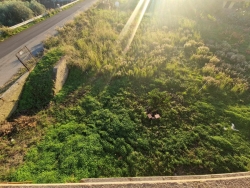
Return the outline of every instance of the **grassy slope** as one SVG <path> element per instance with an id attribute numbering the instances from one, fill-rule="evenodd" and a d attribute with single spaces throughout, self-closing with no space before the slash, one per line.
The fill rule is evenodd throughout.
<path id="1" fill-rule="evenodd" d="M 44 103 L 37 105 L 27 105 L 32 98 L 26 91 L 31 87 L 28 82 L 22 98 L 22 105 L 19 109 L 20 112 L 24 110 L 35 111 L 42 109 L 37 115 L 39 120 L 36 129 L 46 133 L 42 140 L 30 148 L 22 165 L 8 177 L 10 181 L 57 182 L 74 182 L 85 177 L 142 176 L 159 175 L 219 173 L 243 171 L 249 170 L 250 147 L 249 142 L 249 69 L 248 62 L 236 63 L 234 59 L 220 55 L 214 56 L 225 47 L 228 52 L 233 52 L 234 38 L 229 39 L 227 35 L 215 35 L 213 28 L 227 32 L 239 32 L 236 27 L 225 31 L 225 25 L 220 25 L 220 20 L 215 20 L 210 17 L 186 15 L 184 10 L 179 14 L 172 9 L 163 13 L 159 12 L 151 18 L 145 17 L 127 55 L 120 56 L 120 48 L 116 42 L 118 35 L 130 14 L 123 8 L 118 18 L 113 16 L 117 12 L 108 10 L 93 10 L 81 15 L 73 22 L 60 29 L 57 37 L 49 39 L 44 45 L 48 48 L 52 48 L 45 59 L 55 61 L 48 57 L 59 52 L 65 54 L 71 67 L 68 79 L 63 89 L 49 104 L 47 99 L 41 99 Z M 160 114 L 161 118 L 157 120 L 148 120 L 146 111 Z M 233 122 L 240 131 L 234 131 L 229 128 Z M 42 92 L 50 93 L 37 88 L 40 97 Z M 244 49 L 239 48 L 240 53 L 244 53 Z M 221 43 L 226 39 L 228 43 Z M 33 94 L 34 100 L 38 98 Z M 248 38 L 249 34 L 243 36 Z M 218 44 L 213 43 L 215 39 Z M 39 81 L 44 82 L 45 78 Z"/>

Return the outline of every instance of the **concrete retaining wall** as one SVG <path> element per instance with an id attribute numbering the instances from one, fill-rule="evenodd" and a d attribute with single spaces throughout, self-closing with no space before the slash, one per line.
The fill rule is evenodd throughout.
<path id="1" fill-rule="evenodd" d="M 11 116 L 14 111 L 16 110 L 18 102 L 18 100 L 21 94 L 23 87 L 28 76 L 30 72 L 27 72 L 19 78 L 11 87 L 0 96 L 0 123 L 4 121 L 10 116 Z"/>
<path id="2" fill-rule="evenodd" d="M 11 87 L 0 96 L 0 123 L 4 122 L 5 120 L 13 114 L 17 107 L 19 98 L 20 98 L 21 93 L 26 80 L 29 75 L 30 72 L 27 72 L 19 78 Z M 66 80 L 68 75 L 68 71 L 67 64 L 65 58 L 61 58 L 60 60 L 53 69 L 54 75 L 54 90 L 55 94 L 59 92 L 62 88 Z"/>
<path id="3" fill-rule="evenodd" d="M 54 77 L 54 93 L 57 94 L 62 88 L 66 80 L 68 75 L 68 70 L 69 72 L 67 65 L 67 63 L 65 57 L 62 57 L 53 69 Z"/>

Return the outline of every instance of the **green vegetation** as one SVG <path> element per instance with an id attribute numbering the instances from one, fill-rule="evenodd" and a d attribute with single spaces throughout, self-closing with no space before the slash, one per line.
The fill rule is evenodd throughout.
<path id="1" fill-rule="evenodd" d="M 0 13 L 1 11 L 0 18 L 0 25 L 7 26 L 11 26 L 22 22 L 31 18 L 36 15 L 39 15 L 45 12 L 45 7 L 41 4 L 34 0 L 33 0 L 29 2 L 17 1 L 5 1 L 0 4 Z"/>
<path id="2" fill-rule="evenodd" d="M 4 17 L 1 17 L 3 15 L 0 15 L 0 38 L 0 42 L 5 40 L 14 35 L 19 33 L 24 30 L 27 29 L 36 24 L 51 17 L 60 12 L 60 10 L 58 9 L 49 9 L 51 10 L 47 10 L 45 15 L 43 17 L 36 19 L 29 23 L 19 27 L 12 29 L 6 26 L 1 26 L 4 25 L 1 21 L 1 18 L 4 20 Z M 36 15 L 34 16 L 41 14 L 45 12 L 43 5 L 40 4 L 35 1 L 31 1 L 30 3 L 26 2 L 24 3 L 33 11 L 33 15 Z M 62 10 L 65 10 L 73 6 L 74 5 L 70 5 L 68 6 L 63 8 Z M 3 8 L 4 11 L 4 7 L 2 4 L 2 7 L 0 5 L 0 10 Z M 18 23 L 20 23 L 19 21 Z M 44 12 L 41 12 L 42 11 Z"/>
<path id="3" fill-rule="evenodd" d="M 38 15 L 37 16 L 42 14 L 45 12 L 45 8 L 44 5 L 41 4 L 34 0 L 31 0 L 28 5 L 31 10 L 33 11 L 34 15 Z"/>
<path id="4" fill-rule="evenodd" d="M 15 1 L 5 1 L 0 4 L 0 42 L 26 29 L 50 16 L 50 14 L 47 14 L 46 16 L 29 23 L 23 26 L 13 29 L 11 29 L 7 26 L 12 26 L 16 24 L 20 23 L 33 17 L 45 13 L 46 10 L 44 6 L 36 1 L 35 0 L 23 2 L 24 1 L 17 1 L 13 0 Z"/>
<path id="5" fill-rule="evenodd" d="M 22 26 L 18 27 L 14 29 L 8 28 L 10 27 L 6 27 L 4 26 L 0 27 L 0 42 L 5 40 L 14 35 L 19 33 L 24 30 L 27 29 L 36 24 L 53 16 L 59 12 L 59 10 L 52 9 L 47 11 L 47 14 L 42 17 L 37 19 Z M 69 8 L 68 6 L 67 8 Z"/>
<path id="6" fill-rule="evenodd" d="M 53 97 L 53 71 L 52 69 L 55 64 L 59 59 L 62 54 L 61 50 L 57 49 L 51 49 L 42 59 L 36 66 L 34 70 L 30 73 L 29 77 L 26 82 L 22 96 L 21 100 L 19 102 L 19 109 L 20 111 L 24 110 L 35 111 L 42 108 L 48 104 Z"/>
<path id="7" fill-rule="evenodd" d="M 151 16 L 145 16 L 127 54 L 122 54 L 122 48 L 117 42 L 121 30 L 132 13 L 127 6 L 131 0 L 124 0 L 118 14 L 117 10 L 92 9 L 80 15 L 73 21 L 58 30 L 58 35 L 47 39 L 44 43 L 47 52 L 45 56 L 35 69 L 25 86 L 19 106 L 18 112 L 36 113 L 37 119 L 36 130 L 44 134 L 36 144 L 31 144 L 22 164 L 18 168 L 14 168 L 8 176 L 3 173 L 0 177 L 4 180 L 13 181 L 31 181 L 35 183 L 58 182 L 77 182 L 80 178 L 95 177 L 143 176 L 224 173 L 250 170 L 250 117 L 249 78 L 250 68 L 245 39 L 250 37 L 249 33 L 238 29 L 238 25 L 234 26 L 223 20 L 223 15 L 212 11 L 208 14 L 205 6 L 202 10 L 202 5 L 193 12 L 190 6 L 177 7 L 178 4 L 167 4 L 171 7 L 162 11 L 157 11 Z M 51 67 L 61 56 L 65 56 L 70 68 L 69 76 L 62 91 L 56 96 L 52 96 L 52 83 L 45 78 L 51 78 Z M 20 136 L 18 132 L 6 134 L 1 138 L 4 142 L 11 136 L 15 139 Z M 158 119 L 151 119 L 147 118 L 147 113 L 158 114 L 162 117 Z M 242 38 L 241 47 L 236 48 L 238 34 Z M 238 131 L 230 129 L 233 122 Z M 22 128 L 22 134 L 32 128 Z M 231 32 L 236 34 L 225 34 L 221 32 Z M 19 143 L 12 144 L 14 148 Z M 3 159 L 7 157 L 0 153 Z"/>

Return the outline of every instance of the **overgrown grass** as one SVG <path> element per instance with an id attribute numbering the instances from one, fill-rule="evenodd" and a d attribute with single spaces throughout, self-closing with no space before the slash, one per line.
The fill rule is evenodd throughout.
<path id="1" fill-rule="evenodd" d="M 98 177 L 143 176 L 203 174 L 236 172 L 249 170 L 250 159 L 249 114 L 249 60 L 241 53 L 236 53 L 230 44 L 234 39 L 224 42 L 218 40 L 218 45 L 215 49 L 208 41 L 214 37 L 214 31 L 201 29 L 200 18 L 181 14 L 173 11 L 176 7 L 168 11 L 159 12 L 153 16 L 144 18 L 130 49 L 126 55 L 121 55 L 121 48 L 116 42 L 120 29 L 120 25 L 124 25 L 129 16 L 126 9 L 121 10 L 119 21 L 114 17 L 114 10 L 105 10 L 93 9 L 81 15 L 58 31 L 58 36 L 49 38 L 45 43 L 46 49 L 51 49 L 33 75 L 37 83 L 46 83 L 45 78 L 53 64 L 63 53 L 67 59 L 70 68 L 69 77 L 63 89 L 53 100 L 50 92 L 52 83 L 44 84 L 48 86 L 43 96 L 49 95 L 38 100 L 50 105 L 36 115 L 47 121 L 39 121 L 40 126 L 46 127 L 46 133 L 42 140 L 29 150 L 22 165 L 7 178 L 12 181 L 22 181 L 31 180 L 35 183 L 76 182 L 81 178 Z M 19 106 L 31 109 L 29 104 L 45 107 L 39 103 L 27 101 L 34 96 L 27 95 L 35 91 L 28 86 L 36 87 L 29 80 L 22 96 L 23 104 Z M 159 113 L 160 119 L 148 119 L 148 114 L 154 115 Z M 238 131 L 230 129 L 233 122 Z M 40 93 L 43 90 L 39 87 L 36 91 Z M 223 24 L 219 30 L 223 30 Z"/>

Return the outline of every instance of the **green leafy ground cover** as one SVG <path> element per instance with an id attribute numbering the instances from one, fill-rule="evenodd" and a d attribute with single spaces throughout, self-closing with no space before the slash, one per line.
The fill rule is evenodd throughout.
<path id="1" fill-rule="evenodd" d="M 39 142 L 30 144 L 22 164 L 4 179 L 11 181 L 32 181 L 36 183 L 59 182 L 77 182 L 80 178 L 97 177 L 143 176 L 202 174 L 236 172 L 249 170 L 250 166 L 249 97 L 249 60 L 245 52 L 246 48 L 234 48 L 236 40 L 233 35 L 214 35 L 214 29 L 226 32 L 236 32 L 245 39 L 250 36 L 246 32 L 238 33 L 237 27 L 228 29 L 224 24 L 220 25 L 220 17 L 212 16 L 205 17 L 200 14 L 187 14 L 188 10 L 178 9 L 174 3 L 171 8 L 144 18 L 130 49 L 126 55 L 121 55 L 122 47 L 117 44 L 118 36 L 131 12 L 126 6 L 129 1 L 124 0 L 118 18 L 116 10 L 107 10 L 93 9 L 81 15 L 58 31 L 58 35 L 47 40 L 44 46 L 49 50 L 38 68 L 34 72 L 32 76 L 36 76 L 37 82 L 46 85 L 47 81 L 40 73 L 49 72 L 48 65 L 52 66 L 62 54 L 67 58 L 70 68 L 69 76 L 63 89 L 56 97 L 51 97 L 49 88 L 37 87 L 33 90 L 32 80 L 28 81 L 25 87 L 18 112 L 21 113 L 27 110 L 31 114 L 40 110 L 36 115 L 38 120 L 36 128 L 44 135 Z M 147 112 L 160 114 L 161 118 L 153 120 L 148 119 Z M 233 122 L 238 132 L 230 129 Z M 49 94 L 48 98 L 39 98 L 44 91 L 45 96 Z M 10 135 L 5 135 L 1 140 L 6 141 Z M 12 135 L 16 140 L 18 133 Z M 39 105 L 33 101 L 39 99 Z"/>

